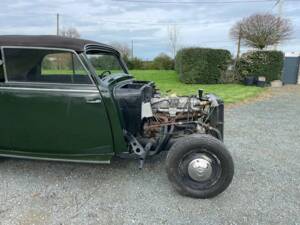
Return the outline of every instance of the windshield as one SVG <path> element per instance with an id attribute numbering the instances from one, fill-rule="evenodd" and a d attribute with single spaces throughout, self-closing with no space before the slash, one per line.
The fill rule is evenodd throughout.
<path id="1" fill-rule="evenodd" d="M 111 74 L 125 73 L 124 69 L 123 69 L 121 64 L 119 60 L 115 55 L 107 53 L 99 53 L 99 52 L 95 54 L 87 54 L 87 58 L 88 58 L 91 64 L 92 64 L 96 71 L 98 76 L 105 76 Z"/>

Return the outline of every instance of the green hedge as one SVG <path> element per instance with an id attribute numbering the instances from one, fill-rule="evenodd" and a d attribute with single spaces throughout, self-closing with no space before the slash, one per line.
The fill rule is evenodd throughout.
<path id="1" fill-rule="evenodd" d="M 175 67 L 181 81 L 185 83 L 192 83 L 215 84 L 220 82 L 221 75 L 226 71 L 228 67 L 231 62 L 231 55 L 229 51 L 221 49 L 197 48 L 187 48 L 179 50 L 176 56 Z"/>
<path id="2" fill-rule="evenodd" d="M 161 53 L 161 54 L 154 58 L 153 63 L 153 69 L 162 70 L 174 70 L 174 60 L 169 56 L 163 53 Z"/>
<path id="3" fill-rule="evenodd" d="M 238 73 L 242 79 L 247 76 L 254 76 L 256 77 L 261 76 L 265 76 L 268 82 L 281 79 L 281 76 L 283 68 L 284 59 L 284 55 L 282 52 L 278 51 L 253 51 L 255 52 L 251 52 L 243 54 L 241 58 L 237 64 L 237 69 Z"/>
<path id="4" fill-rule="evenodd" d="M 144 62 L 140 59 L 136 57 L 132 58 L 134 59 L 124 58 L 125 63 L 126 63 L 129 70 L 136 69 L 143 69 L 144 65 Z"/>

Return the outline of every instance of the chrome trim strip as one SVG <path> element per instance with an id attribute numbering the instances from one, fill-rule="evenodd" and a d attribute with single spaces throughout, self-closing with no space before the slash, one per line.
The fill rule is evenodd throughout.
<path id="1" fill-rule="evenodd" d="M 4 75 L 5 83 L 7 82 L 7 74 L 6 65 L 4 53 L 3 47 L 1 47 L 1 53 L 3 64 Z"/>
<path id="2" fill-rule="evenodd" d="M 6 48 L 11 49 L 30 49 L 47 50 L 56 50 L 70 52 L 74 54 L 75 54 L 81 65 L 84 68 L 88 75 L 91 82 L 96 86 L 96 85 L 92 77 L 92 75 L 88 69 L 86 67 L 79 56 L 76 51 L 70 49 L 58 48 L 52 48 L 42 47 L 18 46 L 1 46 L 1 51 L 3 59 L 4 75 L 7 83 L 8 81 L 7 72 L 6 68 L 5 59 L 4 49 Z M 26 83 L 25 81 L 24 83 Z"/>
<path id="3" fill-rule="evenodd" d="M 67 159 L 58 159 L 54 158 L 40 157 L 20 156 L 18 155 L 0 154 L 0 156 L 5 157 L 12 158 L 27 159 L 38 160 L 51 161 L 68 162 L 83 163 L 100 164 L 110 164 L 111 161 L 109 160 L 97 161 L 89 160 L 85 160 Z"/>
<path id="4" fill-rule="evenodd" d="M 0 87 L 0 90 L 16 90 L 33 91 L 43 91 L 50 92 L 48 91 L 61 92 L 70 92 L 87 93 L 98 93 L 100 92 L 96 89 L 94 90 L 90 90 L 74 89 L 64 89 L 52 88 L 54 89 L 48 88 L 35 88 L 19 87 Z"/>
<path id="5" fill-rule="evenodd" d="M 14 81 L 8 81 L 5 83 L 10 84 L 18 84 L 27 85 L 25 84 L 30 85 L 48 85 L 52 84 L 50 85 L 65 86 L 63 87 L 68 86 L 79 86 L 92 87 L 96 87 L 92 84 L 84 84 L 68 83 L 59 83 L 43 82 L 30 82 Z"/>

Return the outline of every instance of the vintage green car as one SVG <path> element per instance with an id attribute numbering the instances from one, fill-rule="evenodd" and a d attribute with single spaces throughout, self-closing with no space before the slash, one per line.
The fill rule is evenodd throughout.
<path id="1" fill-rule="evenodd" d="M 234 172 L 233 160 L 223 143 L 224 103 L 213 94 L 203 94 L 202 89 L 193 96 L 171 97 L 161 96 L 152 81 L 137 81 L 130 74 L 118 51 L 109 46 L 92 41 L 53 36 L 0 35 L 1 52 L 0 57 L 0 132 L 0 156 L 20 158 L 95 163 L 109 163 L 113 157 L 136 158 L 141 169 L 146 158 L 167 150 L 166 168 L 169 179 L 181 194 L 199 198 L 207 198 L 215 196 L 225 190 L 231 182 Z"/>

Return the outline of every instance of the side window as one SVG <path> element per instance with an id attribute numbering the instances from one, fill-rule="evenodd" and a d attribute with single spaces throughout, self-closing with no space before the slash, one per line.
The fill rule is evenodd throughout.
<path id="1" fill-rule="evenodd" d="M 94 54 L 87 54 L 87 56 L 94 68 L 95 68 L 98 75 L 101 75 L 103 72 L 108 71 L 113 74 L 120 73 L 124 73 L 124 71 L 120 64 L 120 63 L 117 57 L 111 54 L 103 53 L 98 53 Z"/>
<path id="2" fill-rule="evenodd" d="M 1 52 L 0 53 L 0 82 L 4 82 L 5 81 L 4 72 L 3 64 Z"/>
<path id="3" fill-rule="evenodd" d="M 57 50 L 35 49 L 26 49 L 28 48 L 20 49 L 8 48 L 4 49 L 6 68 L 8 81 L 27 82 L 57 83 L 86 84 L 90 84 L 92 83 L 88 74 L 75 54 L 65 51 Z"/>

